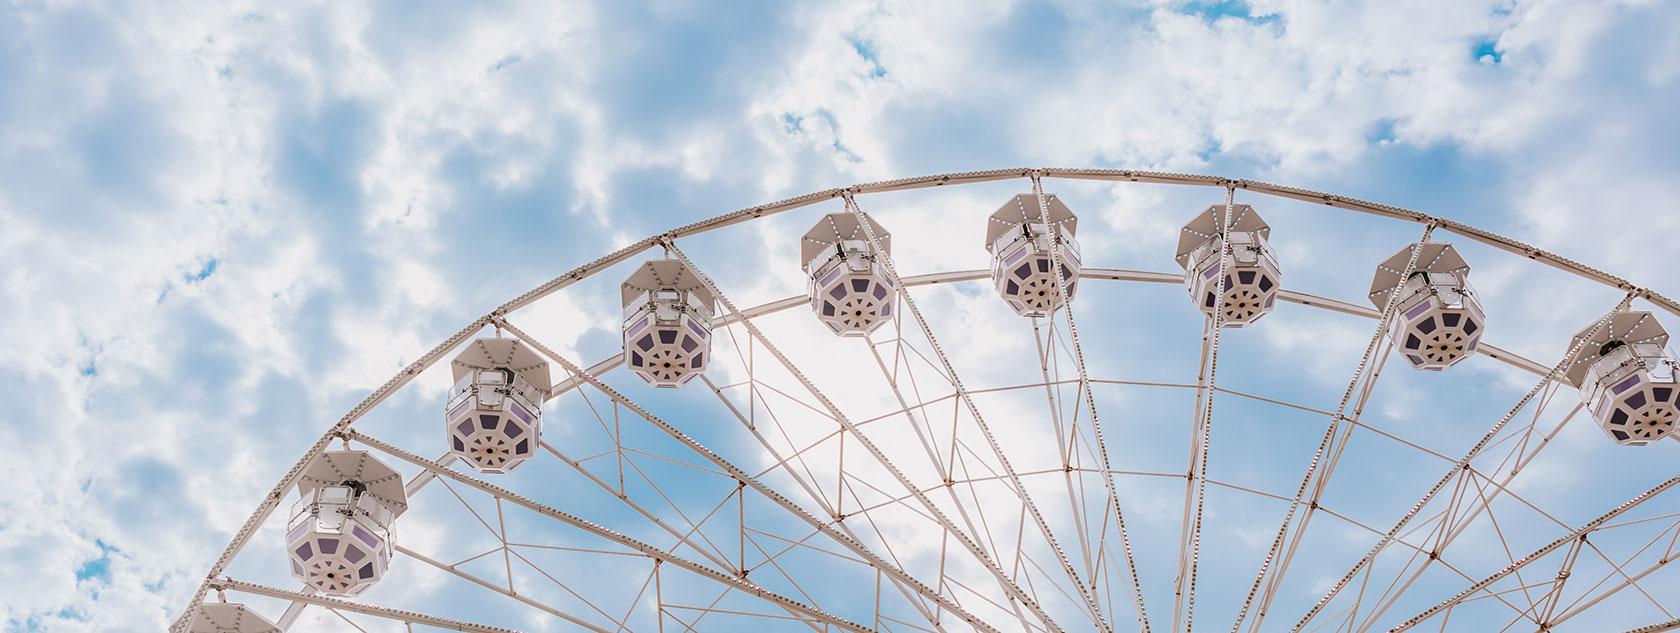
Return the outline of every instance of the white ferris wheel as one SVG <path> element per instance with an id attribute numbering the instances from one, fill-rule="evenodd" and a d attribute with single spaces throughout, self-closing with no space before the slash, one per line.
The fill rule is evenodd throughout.
<path id="1" fill-rule="evenodd" d="M 1680 376 L 1661 321 L 1680 319 L 1680 304 L 1626 280 L 1507 237 L 1430 214 L 1286 186 L 1209 176 L 1102 169 L 1012 169 L 925 176 L 832 189 L 735 211 L 635 241 L 505 302 L 420 356 L 331 425 L 278 481 L 226 547 L 177 621 L 176 631 L 252 633 L 326 626 L 345 630 L 826 631 L 1662 631 L 1680 629 L 1680 578 L 1664 568 L 1680 551 L 1680 470 L 1674 467 Z M 1177 242 L 1093 233 L 1099 218 L 1078 216 L 1092 191 L 1165 191 L 1145 213 L 1170 215 Z M 1543 357 L 1502 345 L 1580 313 Z M 1524 297 L 1525 310 L 1504 309 L 1472 284 L 1472 269 L 1496 270 L 1503 297 Z M 490 250 L 464 262 L 494 276 L 536 258 Z M 1306 244 L 1312 223 L 1334 223 L 1354 244 Z M 785 285 L 749 285 L 769 271 Z M 1357 288 L 1331 297 L 1312 288 Z"/>

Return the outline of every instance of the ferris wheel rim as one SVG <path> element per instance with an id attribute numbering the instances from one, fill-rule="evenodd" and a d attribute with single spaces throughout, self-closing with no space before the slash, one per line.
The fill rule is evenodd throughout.
<path id="1" fill-rule="evenodd" d="M 1093 168 L 1012 168 L 948 173 L 871 182 L 821 190 L 728 212 L 654 234 L 579 266 L 505 302 L 471 322 L 379 386 L 330 427 L 275 486 L 229 542 L 171 629 L 180 631 L 210 590 L 237 589 L 241 582 L 219 575 L 278 505 L 283 492 L 295 483 L 306 465 L 333 440 L 347 438 L 346 432 L 360 417 L 484 328 L 506 323 L 505 316 L 602 271 L 660 246 L 673 247 L 676 240 L 836 199 L 850 200 L 857 195 L 1019 179 L 1058 179 L 1181 185 L 1249 191 L 1277 198 L 1306 202 L 1439 228 L 1501 250 L 1542 263 L 1627 294 L 1627 299 L 1642 299 L 1680 317 L 1680 304 L 1660 293 L 1604 271 L 1492 231 L 1426 213 L 1340 195 L 1258 181 L 1197 174 Z M 1177 274 L 1094 267 L 1080 273 L 1081 278 L 1140 281 L 1181 280 Z M 1294 293 L 1293 302 L 1320 309 L 1371 316 L 1371 309 L 1331 298 Z M 1480 353 L 1551 380 L 1544 366 L 1511 351 L 1485 344 Z M 723 322 L 745 322 L 757 315 L 791 307 L 800 295 L 740 309 Z M 929 280 L 905 285 L 910 286 L 980 278 L 985 271 L 957 270 L 919 275 Z"/>

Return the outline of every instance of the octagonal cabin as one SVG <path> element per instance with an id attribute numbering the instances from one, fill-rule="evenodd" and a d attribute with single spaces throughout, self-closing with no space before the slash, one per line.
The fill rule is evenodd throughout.
<path id="1" fill-rule="evenodd" d="M 542 431 L 542 408 L 550 383 L 548 364 L 531 349 L 516 339 L 482 338 L 471 342 L 451 363 L 454 383 L 445 406 L 445 429 L 451 453 L 481 472 L 501 474 L 511 471 L 535 454 Z"/>
<path id="2" fill-rule="evenodd" d="M 624 317 L 622 327 L 625 364 L 646 382 L 657 387 L 675 387 L 685 384 L 703 372 L 709 360 L 715 298 L 700 279 L 679 260 L 661 259 L 646 262 L 621 285 L 621 296 Z"/>
<path id="3" fill-rule="evenodd" d="M 1639 446 L 1664 438 L 1674 432 L 1680 413 L 1680 365 L 1666 348 L 1668 335 L 1651 312 L 1623 311 L 1615 314 L 1606 326 L 1595 331 L 1592 324 L 1577 333 L 1571 340 L 1571 347 L 1580 346 L 1567 363 L 1566 380 L 1579 388 L 1584 404 L 1602 428 L 1619 444 Z"/>
<path id="4" fill-rule="evenodd" d="M 863 217 L 884 253 L 876 252 L 857 215 L 852 213 L 834 213 L 821 218 L 801 239 L 802 268 L 807 276 L 810 305 L 819 320 L 836 334 L 843 336 L 866 336 L 891 319 L 896 295 L 896 286 L 884 266 L 877 261 L 878 255 L 890 255 L 891 235 L 868 216 Z"/>
<path id="5" fill-rule="evenodd" d="M 1391 330 L 1393 344 L 1413 368 L 1438 372 L 1452 366 L 1473 354 L 1485 328 L 1485 316 L 1478 297 L 1468 283 L 1469 267 L 1449 243 L 1423 243 L 1406 246 L 1379 265 L 1372 282 L 1368 299 L 1381 311 L 1398 285 L 1400 291 L 1395 307 Z M 1414 247 L 1420 249 L 1414 270 L 1402 283 L 1401 276 L 1405 271 Z"/>
<path id="6" fill-rule="evenodd" d="M 1231 248 L 1231 271 L 1221 271 L 1223 244 L 1220 234 L 1225 219 L 1226 205 L 1218 204 L 1209 207 L 1182 227 L 1175 260 L 1185 271 L 1186 286 L 1193 301 L 1203 313 L 1212 316 L 1217 306 L 1223 306 L 1222 325 L 1226 327 L 1243 327 L 1253 323 L 1273 309 L 1278 291 L 1281 274 L 1269 243 L 1269 227 L 1250 205 L 1232 205 L 1228 236 Z M 1218 292 L 1221 278 L 1224 282 L 1224 301 L 1220 304 Z"/>
<path id="7" fill-rule="evenodd" d="M 1043 195 L 1048 217 L 1048 224 L 1036 194 L 1016 195 L 989 217 L 985 246 L 991 255 L 991 273 L 997 292 L 1018 315 L 1032 317 L 1047 316 L 1060 307 L 1062 299 L 1056 276 L 1058 269 L 1066 285 L 1067 300 L 1071 301 L 1076 291 L 1081 267 L 1081 257 L 1076 240 L 1077 217 L 1055 194 Z"/>
<path id="8" fill-rule="evenodd" d="M 301 498 L 294 504 L 287 523 L 287 547 L 292 575 L 314 590 L 327 595 L 345 597 L 358 595 L 379 581 L 387 570 L 392 552 L 391 525 L 408 507 L 401 475 L 365 451 L 328 450 L 314 458 L 299 477 L 297 485 Z"/>

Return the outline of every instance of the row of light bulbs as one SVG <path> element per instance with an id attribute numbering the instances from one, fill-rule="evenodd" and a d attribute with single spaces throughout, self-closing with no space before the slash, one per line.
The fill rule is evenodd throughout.
<path id="1" fill-rule="evenodd" d="M 382 578 L 391 557 L 390 524 L 408 507 L 400 475 L 365 451 L 324 451 L 298 481 L 300 496 L 288 522 L 287 545 L 292 574 L 316 591 L 333 596 L 356 596 Z M 1617 444 L 1642 445 L 1673 434 L 1680 414 L 1680 366 L 1666 349 L 1667 334 L 1649 311 L 1620 311 L 1576 334 L 1561 379 L 1577 387 L 1594 418 Z M 451 361 L 454 383 L 446 402 L 445 424 L 451 453 L 480 472 L 507 473 L 534 455 L 542 432 L 542 408 L 551 384 L 547 362 L 520 341 L 496 337 L 477 339 Z M 1392 311 L 1391 343 L 1414 369 L 1434 371 L 1450 368 L 1475 352 L 1486 325 L 1479 297 L 1467 282 L 1469 267 L 1449 243 L 1416 243 L 1404 247 L 1377 267 L 1368 298 L 1378 308 Z M 656 387 L 678 387 L 704 372 L 710 357 L 715 298 L 705 280 L 680 261 L 666 258 L 646 262 L 621 285 L 624 364 L 635 374 Z M 1210 205 L 1181 228 L 1175 259 L 1185 272 L 1185 286 L 1198 309 L 1225 327 L 1245 327 L 1271 312 L 1279 295 L 1281 272 L 1269 242 L 1270 228 L 1250 205 Z M 1001 298 L 1021 316 L 1044 318 L 1075 297 L 1082 261 L 1076 240 L 1077 218 L 1056 195 L 1016 195 L 989 217 L 986 241 L 992 281 Z M 810 307 L 821 322 L 840 336 L 864 337 L 892 319 L 899 285 L 884 263 L 891 255 L 891 235 L 867 214 L 833 213 L 819 220 L 801 241 Z M 203 604 L 193 632 L 264 631 L 272 629 L 227 627 L 267 622 L 238 604 Z"/>

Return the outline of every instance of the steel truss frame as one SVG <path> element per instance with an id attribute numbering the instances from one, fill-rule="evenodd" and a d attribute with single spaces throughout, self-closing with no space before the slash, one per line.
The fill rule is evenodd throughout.
<path id="1" fill-rule="evenodd" d="M 629 617 L 610 614 L 519 553 L 536 545 L 511 540 L 501 513 L 504 504 L 518 506 L 607 541 L 612 547 L 587 551 L 644 560 L 650 572 L 631 609 L 652 589 L 661 631 L 668 619 L 689 631 L 710 614 L 775 618 L 797 621 L 815 630 L 944 630 L 955 621 L 979 631 L 996 630 L 974 610 L 1008 614 L 1024 630 L 1063 631 L 1040 598 L 1046 584 L 1103 631 L 1113 630 L 1114 597 L 1103 584 L 1118 568 L 1130 576 L 1129 594 L 1140 631 L 1150 626 L 1115 478 L 1182 477 L 1187 481 L 1172 628 L 1187 631 L 1193 621 L 1203 499 L 1209 484 L 1289 504 L 1231 631 L 1258 631 L 1313 517 L 1320 513 L 1379 537 L 1376 545 L 1293 628 L 1340 623 L 1337 630 L 1368 631 L 1430 565 L 1439 564 L 1470 583 L 1463 591 L 1393 628 L 1408 629 L 1469 602 L 1496 600 L 1542 632 L 1571 619 L 1618 591 L 1633 588 L 1668 616 L 1674 615 L 1638 582 L 1674 558 L 1680 520 L 1657 562 L 1630 573 L 1624 569 L 1656 542 L 1618 563 L 1587 536 L 1637 522 L 1671 519 L 1679 514 L 1614 524 L 1610 522 L 1680 482 L 1672 478 L 1580 527 L 1569 527 L 1509 487 L 1579 408 L 1548 430 L 1538 424 L 1557 387 L 1559 371 L 1483 341 L 1476 352 L 1538 376 L 1540 381 L 1461 458 L 1452 458 L 1360 420 L 1387 356 L 1386 336 L 1398 291 L 1382 310 L 1287 290 L 1279 292 L 1284 301 L 1377 320 L 1376 329 L 1335 412 L 1242 392 L 1216 384 L 1221 310 L 1204 321 L 1201 375 L 1194 385 L 1091 377 L 1071 308 L 1032 321 L 1043 380 L 1016 386 L 966 387 L 911 295 L 911 288 L 986 278 L 986 271 L 966 270 L 901 277 L 867 222 L 861 224 L 898 286 L 901 311 L 888 354 L 874 337 L 867 342 L 900 408 L 888 415 L 852 422 L 753 321 L 804 304 L 803 295 L 740 308 L 677 246 L 680 239 L 837 198 L 861 216 L 860 195 L 1025 178 L 1038 198 L 1040 217 L 1049 222 L 1042 181 L 1047 178 L 1185 185 L 1224 189 L 1230 206 L 1239 190 L 1425 225 L 1423 242 L 1440 229 L 1625 292 L 1617 310 L 1639 299 L 1680 317 L 1680 303 L 1611 274 L 1498 234 L 1420 212 L 1299 188 L 1213 176 L 1125 170 L 1042 168 L 940 174 L 826 190 L 717 216 L 638 241 L 532 289 L 478 318 L 404 368 L 334 423 L 276 483 L 213 564 L 172 630 L 183 630 L 188 616 L 211 590 L 291 600 L 282 628 L 307 607 L 464 631 L 502 631 L 506 629 L 259 585 L 227 577 L 224 572 L 278 505 L 305 466 L 335 440 L 356 442 L 420 469 L 407 485 L 411 494 L 435 482 L 446 487 L 500 542 L 499 548 L 451 564 L 401 546 L 399 553 L 591 631 L 624 630 Z M 575 458 L 546 443 L 543 448 L 676 540 L 671 550 L 641 541 L 451 468 L 452 458 L 425 459 L 351 428 L 356 421 L 471 337 L 489 327 L 507 331 L 567 370 L 551 394 L 599 392 L 612 404 L 612 427 L 592 402 L 589 406 L 616 444 L 610 452 Z M 507 320 L 521 309 L 607 268 L 662 247 L 695 270 L 724 306 L 719 331 L 746 330 L 748 384 L 707 386 L 773 458 L 774 465 L 757 475 L 741 469 L 600 380 L 622 362 L 616 354 L 584 368 L 554 352 Z M 1206 470 L 1215 396 L 1246 398 L 1328 416 L 1327 430 L 1292 497 L 1213 478 Z M 1191 389 L 1197 395 L 1188 473 L 1129 472 L 1111 467 L 1093 387 L 1096 383 Z M 1447 462 L 1447 473 L 1389 530 L 1380 530 L 1323 505 L 1322 494 L 1355 430 L 1401 444 Z M 1568 534 L 1524 557 L 1506 552 L 1510 566 L 1478 581 L 1447 561 L 1446 547 L 1484 513 L 1497 531 L 1493 500 L 1505 498 L 1543 516 Z M 985 422 L 973 395 L 1009 389 L 1043 389 L 1063 457 L 1060 469 L 1017 471 Z M 987 571 L 997 586 L 994 592 L 946 575 L 943 553 L 938 580 L 930 585 L 907 571 L 873 519 L 882 508 L 904 509 L 930 521 Z M 876 579 L 876 618 L 865 625 L 828 612 L 776 560 L 791 551 L 817 552 L 869 568 Z M 736 481 L 737 490 L 697 521 L 683 513 L 636 464 L 654 458 Z M 907 418 L 945 482 L 918 486 L 867 435 L 865 428 L 893 417 Z M 778 445 L 759 428 L 758 409 L 770 412 L 770 396 L 808 408 L 835 422 L 835 432 L 808 446 Z M 977 484 L 1002 482 L 1021 509 L 1014 551 L 999 547 L 979 508 Z M 620 410 L 652 424 L 709 465 L 691 464 L 617 443 Z M 959 401 L 991 449 L 988 457 L 959 440 L 955 416 L 943 459 L 927 412 L 931 404 Z M 1060 476 L 1078 525 L 1072 540 L 1054 530 L 1024 480 Z M 516 559 L 588 605 L 591 613 L 572 613 L 515 590 L 513 568 Z M 714 582 L 723 590 L 708 606 L 681 605 L 661 597 L 665 565 Z M 776 534 L 747 526 L 748 492 L 806 525 L 805 535 Z M 862 447 L 903 489 L 893 494 L 844 472 L 846 442 Z M 753 349 L 762 348 L 816 401 L 813 405 L 753 377 Z M 831 502 L 804 454 L 830 440 L 841 446 L 840 476 Z M 1373 560 L 1395 544 L 1412 555 L 1382 595 L 1366 600 Z M 1568 572 L 1583 555 L 1601 560 L 1613 570 L 1569 603 L 1563 598 Z M 736 558 L 700 530 L 734 500 L 740 516 Z M 1080 279 L 1178 284 L 1179 274 L 1086 267 Z M 626 471 L 641 477 L 682 518 L 681 525 L 626 491 Z M 1552 581 L 1526 582 L 1522 568 L 1557 550 L 1565 550 L 1565 566 Z M 791 479 L 826 516 L 815 515 L 761 479 L 773 470 Z M 883 588 L 897 592 L 925 621 L 908 622 L 880 612 Z M 756 596 L 782 613 L 741 612 L 716 606 L 731 592 Z M 507 572 L 503 582 L 460 569 L 461 564 L 499 553 Z M 792 598 L 747 579 L 754 569 L 775 569 L 801 596 Z M 900 367 L 922 362 L 943 378 L 929 397 L 907 372 Z M 455 486 L 495 499 L 496 524 L 473 509 Z M 1083 476 L 1102 480 L 1102 509 L 1094 529 Z M 1362 574 L 1353 604 L 1329 615 L 1323 610 Z M 843 501 L 861 487 L 884 501 L 848 511 Z M 610 457 L 617 461 L 617 485 L 584 466 Z M 1509 444 L 1503 460 L 1489 470 L 1471 462 Z M 913 320 L 927 349 L 904 337 L 905 313 Z M 1628 633 L 1680 629 L 1679 618 L 1635 629 Z M 1029 517 L 1037 530 L 1036 556 L 1023 545 Z M 1426 517 L 1422 510 L 1450 487 L 1445 507 Z M 745 414 L 727 394 L 744 390 L 753 401 Z M 1069 294 L 1057 259 L 1057 292 L 1065 305 Z M 1505 431 L 1533 403 L 1530 422 Z M 1517 588 L 1491 590 L 1507 577 L 1517 578 Z M 1077 542 L 1078 561 L 1068 555 L 1061 542 Z M 749 544 L 765 559 L 748 567 Z M 1062 359 L 1071 357 L 1073 377 L 1063 377 Z M 1054 566 L 1042 565 L 1042 550 L 1054 554 Z M 698 552 L 699 561 L 677 553 L 676 547 Z M 1124 556 L 1115 560 L 1111 532 Z M 1415 247 L 1406 272 L 1418 263 Z"/>

